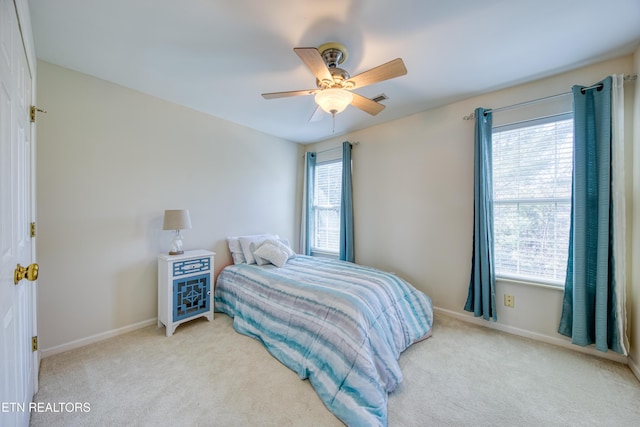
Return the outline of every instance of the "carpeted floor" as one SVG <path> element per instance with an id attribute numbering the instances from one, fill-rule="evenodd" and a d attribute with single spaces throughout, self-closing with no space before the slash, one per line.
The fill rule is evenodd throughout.
<path id="1" fill-rule="evenodd" d="M 164 328 L 149 327 L 105 341 L 44 359 L 40 371 L 40 389 L 35 399 L 42 412 L 32 412 L 31 426 L 324 426 L 344 425 L 326 409 L 309 384 L 269 355 L 259 342 L 236 333 L 228 316 L 216 312 L 215 321 L 196 320 L 180 326 L 172 337 L 164 337 Z M 405 380 L 389 397 L 389 426 L 640 426 L 640 384 L 628 367 L 617 363 L 473 325 L 444 316 L 436 316 L 433 337 L 409 348 L 400 358 Z"/>

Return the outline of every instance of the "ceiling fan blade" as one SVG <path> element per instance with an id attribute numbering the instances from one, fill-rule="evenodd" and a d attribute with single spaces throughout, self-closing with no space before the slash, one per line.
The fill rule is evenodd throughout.
<path id="1" fill-rule="evenodd" d="M 402 59 L 398 58 L 391 61 L 354 76 L 346 81 L 355 83 L 355 89 L 360 88 L 375 83 L 401 76 L 407 74 L 407 70 Z"/>
<path id="2" fill-rule="evenodd" d="M 309 121 L 309 122 L 313 122 L 320 121 L 324 116 L 325 113 L 317 104 L 316 107 L 312 115 L 310 116 Z"/>
<path id="3" fill-rule="evenodd" d="M 306 90 L 290 91 L 284 92 L 266 93 L 261 95 L 266 99 L 271 99 L 288 97 L 297 96 L 312 95 L 318 92 L 318 89 L 310 89 Z"/>
<path id="4" fill-rule="evenodd" d="M 305 48 L 294 48 L 295 52 L 319 81 L 328 80 L 329 82 L 333 82 L 333 78 L 326 65 L 319 51 L 315 48 L 311 47 Z"/>
<path id="5" fill-rule="evenodd" d="M 379 103 L 356 93 L 352 93 L 354 98 L 350 104 L 372 115 L 376 115 L 384 109 L 385 105 Z"/>

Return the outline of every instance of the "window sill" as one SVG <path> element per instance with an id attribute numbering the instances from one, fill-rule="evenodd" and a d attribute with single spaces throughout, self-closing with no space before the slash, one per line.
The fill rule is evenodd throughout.
<path id="1" fill-rule="evenodd" d="M 543 288 L 555 290 L 564 292 L 564 286 L 562 285 L 547 283 L 530 281 L 522 279 L 517 279 L 505 277 L 496 277 L 496 281 L 507 283 L 538 287 Z"/>
<path id="2" fill-rule="evenodd" d="M 335 252 L 325 251 L 312 249 L 311 252 L 311 256 L 327 258 L 335 259 L 339 259 L 339 253 Z"/>

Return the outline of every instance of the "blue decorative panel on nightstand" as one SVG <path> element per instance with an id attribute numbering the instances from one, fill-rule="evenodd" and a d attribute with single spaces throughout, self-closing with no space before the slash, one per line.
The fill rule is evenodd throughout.
<path id="1" fill-rule="evenodd" d="M 193 316 L 200 313 L 204 313 L 210 310 L 210 298 L 208 298 L 210 290 L 210 274 L 203 274 L 201 275 L 191 276 L 180 279 L 174 279 L 173 284 L 173 322 Z"/>
<path id="2" fill-rule="evenodd" d="M 206 257 L 202 258 L 192 259 L 181 261 L 177 261 L 173 263 L 173 273 L 174 277 L 182 276 L 187 274 L 191 274 L 202 271 L 206 271 L 210 270 L 210 258 Z"/>

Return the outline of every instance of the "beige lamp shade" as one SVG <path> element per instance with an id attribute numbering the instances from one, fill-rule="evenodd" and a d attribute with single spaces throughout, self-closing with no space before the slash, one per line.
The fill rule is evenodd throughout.
<path id="1" fill-rule="evenodd" d="M 189 210 L 165 210 L 164 215 L 163 230 L 179 230 L 192 229 L 190 217 Z"/>

